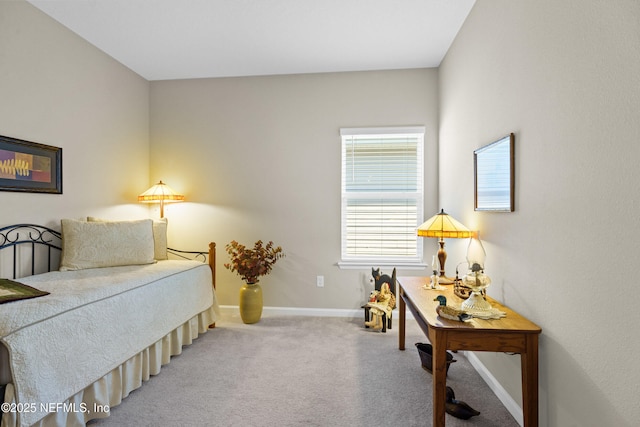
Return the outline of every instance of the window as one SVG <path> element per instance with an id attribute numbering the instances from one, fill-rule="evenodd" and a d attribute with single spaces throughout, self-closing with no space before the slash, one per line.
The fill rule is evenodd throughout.
<path id="1" fill-rule="evenodd" d="M 405 128 L 359 128 L 341 129 L 342 148 L 342 259 L 340 266 L 369 264 L 384 265 L 418 264 L 422 262 L 422 244 L 418 240 L 416 229 L 423 217 L 423 161 L 424 127 L 419 127 Z"/>

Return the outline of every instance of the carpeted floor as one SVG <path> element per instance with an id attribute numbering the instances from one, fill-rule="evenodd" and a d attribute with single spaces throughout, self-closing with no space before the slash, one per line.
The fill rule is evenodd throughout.
<path id="1" fill-rule="evenodd" d="M 226 316 L 219 321 L 216 328 L 201 336 L 141 388 L 135 391 L 118 406 L 111 409 L 111 417 L 90 422 L 90 426 L 243 426 L 368 426 L 431 426 L 431 374 L 422 369 L 415 342 L 428 342 L 414 321 L 407 320 L 407 350 L 398 351 L 397 323 L 385 334 L 363 328 L 363 319 L 290 316 L 264 316 L 258 324 L 244 325 L 238 316 Z M 451 365 L 447 382 L 455 391 L 457 399 L 465 401 L 482 414 L 465 421 L 447 415 L 446 426 L 519 426 L 463 356 L 455 353 L 456 362 Z"/>

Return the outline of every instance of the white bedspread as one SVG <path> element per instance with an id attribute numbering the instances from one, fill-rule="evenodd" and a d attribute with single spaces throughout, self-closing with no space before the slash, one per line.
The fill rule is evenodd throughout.
<path id="1" fill-rule="evenodd" d="M 42 405 L 59 404 L 161 338 L 170 331 L 213 305 L 217 306 L 211 284 L 211 272 L 209 266 L 196 261 L 163 261 L 149 265 L 103 268 L 68 272 L 54 272 L 18 279 L 23 283 L 52 293 L 45 297 L 4 304 L 0 310 L 0 339 L 9 349 L 13 381 L 17 402 L 35 408 L 34 412 L 24 412 L 19 415 L 19 425 L 24 426 L 31 425 L 47 414 Z"/>

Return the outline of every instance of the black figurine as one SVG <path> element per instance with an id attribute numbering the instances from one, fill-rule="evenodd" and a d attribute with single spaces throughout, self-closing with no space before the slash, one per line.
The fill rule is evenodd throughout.
<path id="1" fill-rule="evenodd" d="M 445 409 L 447 413 L 455 417 L 460 419 L 467 420 L 474 416 L 476 416 L 481 413 L 471 407 L 466 403 L 462 401 L 455 399 L 455 393 L 451 387 L 447 386 L 446 389 L 446 398 Z"/>

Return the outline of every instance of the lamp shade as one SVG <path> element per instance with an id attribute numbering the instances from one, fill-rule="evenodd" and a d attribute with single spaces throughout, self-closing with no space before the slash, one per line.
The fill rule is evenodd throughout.
<path id="1" fill-rule="evenodd" d="M 486 257 L 486 253 L 480 239 L 476 237 L 472 237 L 469 242 L 467 250 L 467 254 L 466 258 L 469 266 L 472 271 L 484 270 L 485 261 Z"/>
<path id="2" fill-rule="evenodd" d="M 163 182 L 159 181 L 158 183 L 154 185 L 143 193 L 138 196 L 138 201 L 143 203 L 172 202 L 180 202 L 185 200 L 184 196 L 177 193 Z"/>
<path id="3" fill-rule="evenodd" d="M 468 238 L 475 234 L 462 224 L 441 210 L 441 212 L 430 218 L 417 228 L 417 235 L 423 237 L 448 238 Z"/>
<path id="4" fill-rule="evenodd" d="M 180 195 L 160 180 L 157 184 L 154 185 L 146 191 L 138 196 L 138 201 L 144 203 L 160 203 L 160 217 L 164 219 L 164 203 L 181 202 L 185 200 L 184 195 Z"/>

